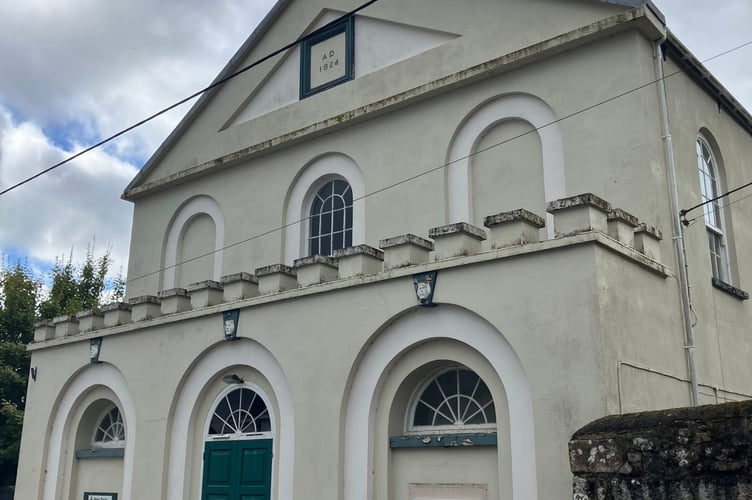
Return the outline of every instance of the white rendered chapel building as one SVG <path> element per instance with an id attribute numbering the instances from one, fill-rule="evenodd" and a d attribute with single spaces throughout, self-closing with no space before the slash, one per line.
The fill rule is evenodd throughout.
<path id="1" fill-rule="evenodd" d="M 607 414 L 746 399 L 752 394 L 752 314 L 746 290 L 752 285 L 752 205 L 741 192 L 719 200 L 714 198 L 752 179 L 752 117 L 667 29 L 664 17 L 649 0 L 550 0 L 378 1 L 359 11 L 357 0 L 280 0 L 216 79 L 222 79 L 300 37 L 296 45 L 204 94 L 125 190 L 123 197 L 135 204 L 126 300 L 36 327 L 16 496 L 24 500 L 336 499 L 340 500 L 493 499 L 526 500 L 568 498 L 572 486 L 567 444 L 574 430 Z"/>

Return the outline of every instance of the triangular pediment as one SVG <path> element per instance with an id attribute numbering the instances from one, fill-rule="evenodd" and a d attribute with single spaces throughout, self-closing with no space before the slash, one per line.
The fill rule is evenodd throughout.
<path id="1" fill-rule="evenodd" d="M 354 55 L 355 61 L 353 78 L 358 78 L 405 60 L 459 37 L 460 35 L 394 22 L 359 15 L 355 17 L 354 42 Z M 238 125 L 298 101 L 300 97 L 300 46 L 291 49 L 227 122 L 225 128 Z M 339 18 L 345 13 L 326 9 L 307 32 L 312 32 Z M 380 40 L 379 44 L 374 44 L 373 40 Z"/>

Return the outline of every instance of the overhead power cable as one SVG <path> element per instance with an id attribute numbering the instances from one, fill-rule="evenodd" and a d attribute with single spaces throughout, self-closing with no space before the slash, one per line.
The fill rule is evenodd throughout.
<path id="1" fill-rule="evenodd" d="M 662 79 L 656 79 L 568 114 L 554 120 L 473 152 L 440 165 L 429 168 L 416 174 L 402 179 L 394 183 L 375 190 L 353 199 L 353 203 L 371 197 L 452 165 L 516 140 L 568 119 L 574 117 L 658 83 Z M 292 222 L 264 231 L 214 250 L 150 272 L 128 279 L 127 284 L 199 259 L 210 256 L 217 252 L 241 245 L 307 221 L 311 217 L 304 217 Z M 703 63 L 716 59 L 752 44 L 751 40 L 701 61 Z M 664 80 L 686 72 L 691 66 L 663 76 Z M 750 185 L 752 183 L 739 187 L 727 194 L 730 194 Z"/>
<path id="2" fill-rule="evenodd" d="M 341 16 L 313 32 L 303 36 L 225 77 L 215 81 L 208 86 L 156 112 L 144 119 L 90 146 L 67 158 L 11 186 L 0 191 L 0 196 L 12 191 L 96 149 L 114 140 L 139 127 L 209 91 L 220 86 L 255 67 L 297 45 L 314 34 L 325 30 L 331 26 L 359 12 L 378 1 L 379 0 L 369 0 L 355 9 Z"/>
<path id="3" fill-rule="evenodd" d="M 741 190 L 752 186 L 752 182 L 748 183 L 740 186 L 720 195 L 693 206 L 687 209 L 680 210 L 680 215 L 681 221 L 684 226 L 689 226 L 691 222 L 697 220 L 700 216 L 687 220 L 686 216 L 689 212 L 726 197 Z M 725 206 L 729 206 L 736 202 L 730 202 Z M 747 197 L 745 196 L 743 199 Z"/>

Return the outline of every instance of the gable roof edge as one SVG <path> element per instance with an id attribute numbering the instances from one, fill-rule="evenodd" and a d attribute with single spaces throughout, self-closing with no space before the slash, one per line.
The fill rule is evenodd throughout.
<path id="1" fill-rule="evenodd" d="M 214 94 L 220 90 L 221 84 L 203 93 L 181 120 L 144 164 L 136 175 L 125 188 L 120 197 L 125 200 L 129 200 L 129 191 L 140 183 L 163 157 L 172 145 L 193 120 L 196 115 L 202 110 Z M 267 31 L 284 9 L 290 4 L 293 0 L 278 0 L 250 35 L 235 53 L 219 73 L 208 86 L 213 85 L 231 74 L 238 62 L 240 62 L 256 43 Z"/>
<path id="2" fill-rule="evenodd" d="M 164 156 L 173 144 L 189 125 L 197 114 L 205 107 L 208 102 L 221 87 L 220 85 L 203 93 L 196 102 L 145 163 L 136 175 L 125 188 L 120 197 L 124 200 L 130 201 L 131 197 L 130 192 L 154 169 L 156 165 Z M 237 64 L 255 45 L 271 26 L 281 13 L 293 0 L 278 0 L 220 72 L 212 81 L 209 86 L 213 85 L 231 74 Z M 636 8 L 644 5 L 665 25 L 665 16 L 654 4 L 652 0 L 597 0 L 598 2 Z"/>

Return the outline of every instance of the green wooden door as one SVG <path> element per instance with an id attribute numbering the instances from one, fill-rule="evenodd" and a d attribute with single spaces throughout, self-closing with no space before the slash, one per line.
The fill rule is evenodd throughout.
<path id="1" fill-rule="evenodd" d="M 209 441 L 205 442 L 202 500 L 270 500 L 272 452 L 272 439 L 261 439 L 259 440 L 233 441 Z"/>

